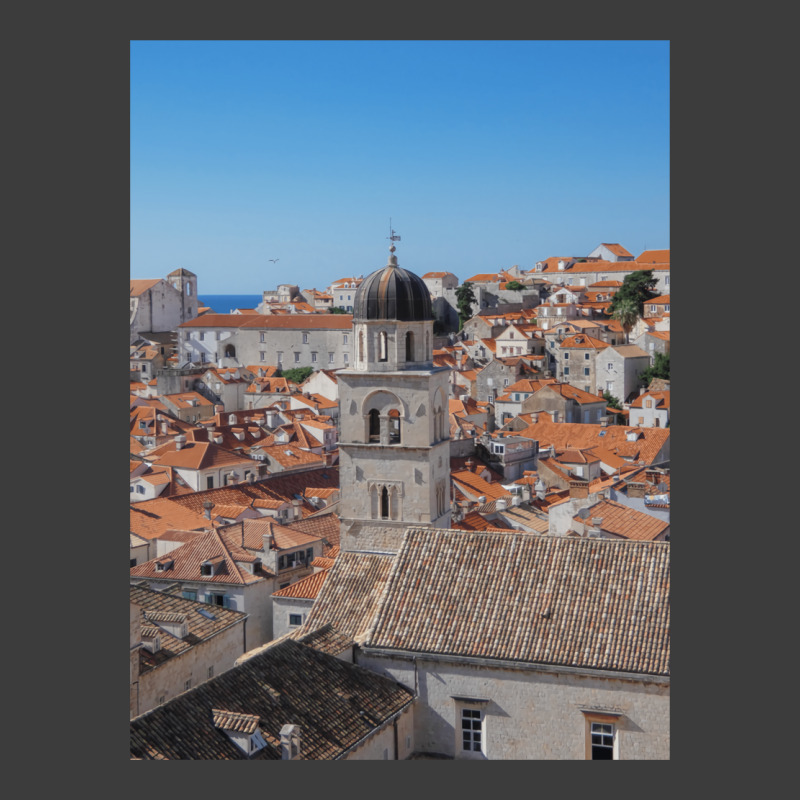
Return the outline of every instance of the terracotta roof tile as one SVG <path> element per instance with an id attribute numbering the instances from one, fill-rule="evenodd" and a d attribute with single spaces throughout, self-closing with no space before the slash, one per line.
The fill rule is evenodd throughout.
<path id="1" fill-rule="evenodd" d="M 669 676 L 670 642 L 670 555 L 669 544 L 513 534 L 409 528 L 395 559 L 364 646 L 426 653 L 447 654 Z M 325 587 L 334 587 L 333 570 Z"/>
<path id="2" fill-rule="evenodd" d="M 132 759 L 151 760 L 281 760 L 280 731 L 288 721 L 298 721 L 302 730 L 302 757 L 307 760 L 332 760 L 338 758 L 413 702 L 413 692 L 389 678 L 346 662 L 322 650 L 286 638 L 243 662 L 130 722 L 130 753 Z M 225 713 L 245 718 L 258 718 L 258 727 L 267 745 L 254 753 L 246 755 L 214 724 L 215 713 L 219 722 Z"/>
<path id="3" fill-rule="evenodd" d="M 327 578 L 301 630 L 307 632 L 323 624 L 330 623 L 339 631 L 358 642 L 362 641 L 386 582 L 393 559 L 389 556 L 352 552 L 341 552 L 334 565 L 327 573 Z"/>

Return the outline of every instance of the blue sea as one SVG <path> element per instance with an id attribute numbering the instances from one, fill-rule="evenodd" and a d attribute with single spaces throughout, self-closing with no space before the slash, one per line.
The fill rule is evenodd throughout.
<path id="1" fill-rule="evenodd" d="M 200 306 L 209 306 L 215 313 L 226 314 L 237 308 L 242 309 L 253 309 L 262 302 L 262 294 L 223 294 L 221 295 L 198 295 L 198 298 Z"/>

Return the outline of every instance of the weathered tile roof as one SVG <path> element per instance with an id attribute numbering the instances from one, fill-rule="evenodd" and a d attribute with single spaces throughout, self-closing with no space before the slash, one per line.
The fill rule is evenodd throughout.
<path id="1" fill-rule="evenodd" d="M 248 585 L 272 577 L 272 573 L 262 567 L 253 574 L 246 569 L 237 565 L 237 561 L 244 563 L 252 562 L 255 556 L 245 550 L 229 536 L 224 538 L 216 529 L 187 542 L 159 559 L 155 559 L 130 568 L 131 578 L 170 581 L 200 581 L 211 584 L 234 585 Z M 201 575 L 201 563 L 218 559 L 213 575 Z M 159 570 L 155 565 L 166 562 L 173 562 L 167 569 Z"/>
<path id="2" fill-rule="evenodd" d="M 249 758 L 214 724 L 223 714 L 255 716 L 267 746 L 248 757 L 253 760 L 275 760 L 281 758 L 280 731 L 286 723 L 300 726 L 302 758 L 308 760 L 335 760 L 413 701 L 413 693 L 393 680 L 288 638 L 130 722 L 130 752 L 133 759 L 156 760 L 239 760 Z"/>
<path id="3" fill-rule="evenodd" d="M 301 630 L 307 632 L 323 624 L 331 623 L 338 631 L 360 642 L 366 633 L 385 584 L 393 560 L 392 556 L 354 552 L 341 552 L 332 568 L 327 572 L 328 576 Z"/>
<path id="4" fill-rule="evenodd" d="M 353 646 L 354 642 L 352 638 L 345 635 L 338 631 L 331 624 L 326 624 L 312 631 L 305 633 L 298 629 L 291 631 L 289 637 L 301 643 L 325 653 L 336 655 Z"/>
<path id="5" fill-rule="evenodd" d="M 199 643 L 206 641 L 232 625 L 243 622 L 247 615 L 243 612 L 215 606 L 211 608 L 207 604 L 183 598 L 172 593 L 155 591 L 140 585 L 131 585 L 130 590 L 130 602 L 141 607 L 140 620 L 149 627 L 156 627 L 161 641 L 161 649 L 154 653 L 142 648 L 140 650 L 140 668 L 142 672 L 150 670 L 171 659 L 186 652 Z M 183 638 L 176 637 L 159 623 L 186 620 L 188 635 Z M 207 613 L 201 614 L 198 609 L 202 609 Z"/>
<path id="6" fill-rule="evenodd" d="M 437 654 L 467 656 L 669 676 L 670 641 L 669 544 L 543 536 L 515 533 L 470 532 L 429 529 L 408 529 L 394 563 L 363 646 Z M 335 586 L 332 570 L 325 588 Z"/>

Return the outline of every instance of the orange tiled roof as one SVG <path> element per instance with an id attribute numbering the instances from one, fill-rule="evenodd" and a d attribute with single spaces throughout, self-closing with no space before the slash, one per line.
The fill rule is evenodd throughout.
<path id="1" fill-rule="evenodd" d="M 132 297 L 139 296 L 152 287 L 159 283 L 161 279 L 130 279 L 130 296 Z"/>
<path id="2" fill-rule="evenodd" d="M 207 533 L 197 537 L 161 557 L 130 568 L 130 577 L 175 581 L 200 581 L 211 583 L 246 585 L 265 580 L 271 573 L 266 570 L 257 570 L 255 574 L 250 573 L 246 568 L 238 566 L 237 561 L 244 563 L 252 562 L 254 557 L 239 546 L 223 539 L 218 530 L 212 530 Z M 200 566 L 206 561 L 215 561 L 214 575 L 202 575 Z M 172 562 L 167 568 L 159 570 L 156 565 Z"/>
<path id="3" fill-rule="evenodd" d="M 624 247 L 617 243 L 600 243 L 604 246 L 615 255 L 625 257 L 633 257 L 631 253 Z"/>
<path id="4" fill-rule="evenodd" d="M 324 583 L 327 576 L 328 570 L 321 570 L 303 578 L 288 586 L 273 593 L 273 597 L 288 597 L 304 599 L 316 599 Z"/>
<path id="5" fill-rule="evenodd" d="M 636 259 L 637 262 L 641 264 L 670 264 L 670 249 L 663 249 L 661 250 L 647 250 L 641 253 Z"/>
<path id="6" fill-rule="evenodd" d="M 560 349 L 579 348 L 593 348 L 597 350 L 601 350 L 610 347 L 608 343 L 590 336 L 587 334 L 580 333 L 566 338 L 559 345 Z"/>
<path id="7" fill-rule="evenodd" d="M 611 500 L 603 500 L 589 508 L 590 515 L 585 521 L 576 515 L 572 521 L 590 523 L 593 518 L 601 518 L 602 522 L 597 526 L 602 530 L 629 540 L 644 541 L 653 541 L 669 527 L 670 523 L 643 512 L 631 508 Z"/>

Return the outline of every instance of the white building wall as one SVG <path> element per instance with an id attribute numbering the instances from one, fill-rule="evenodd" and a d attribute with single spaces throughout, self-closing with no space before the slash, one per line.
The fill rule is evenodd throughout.
<path id="1" fill-rule="evenodd" d="M 504 759 L 585 760 L 588 727 L 581 708 L 621 712 L 617 724 L 617 749 L 619 759 L 669 759 L 669 682 L 644 679 L 622 679 L 596 674 L 554 670 L 513 669 L 418 658 L 416 662 L 418 701 L 414 716 L 415 749 L 420 752 L 436 753 L 456 758 L 466 757 L 460 746 L 459 710 L 465 704 L 457 698 L 474 698 L 489 702 L 467 707 L 484 708 L 484 752 L 470 756 L 491 760 Z M 407 660 L 362 653 L 356 662 L 409 686 L 414 686 L 415 664 Z"/>
<path id="2" fill-rule="evenodd" d="M 242 620 L 208 640 L 199 643 L 183 654 L 175 657 L 152 669 L 140 674 L 139 680 L 137 706 L 131 710 L 131 717 L 142 714 L 158 705 L 161 697 L 167 701 L 186 690 L 186 681 L 190 681 L 190 689 L 232 667 L 237 657 L 244 652 L 244 641 L 245 621 Z"/>
<path id="3" fill-rule="evenodd" d="M 404 760 L 414 751 L 414 710 L 415 704 L 411 704 L 399 717 L 388 724 L 362 744 L 346 755 L 343 760 L 353 761 L 360 760 Z M 397 754 L 395 754 L 395 738 L 397 742 Z"/>

